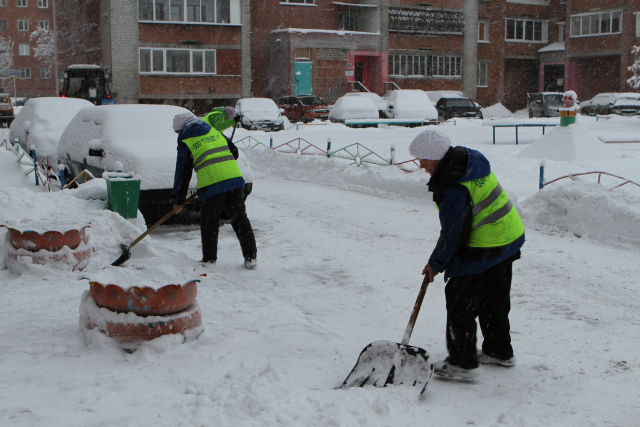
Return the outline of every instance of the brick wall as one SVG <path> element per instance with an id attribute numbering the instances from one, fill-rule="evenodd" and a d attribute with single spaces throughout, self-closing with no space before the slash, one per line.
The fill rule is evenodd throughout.
<path id="1" fill-rule="evenodd" d="M 241 85 L 241 78 L 238 76 L 188 76 L 184 75 L 176 76 L 166 75 L 158 76 L 140 75 L 140 98 L 173 99 L 196 98 L 219 98 L 223 99 L 236 98 L 240 97 Z"/>

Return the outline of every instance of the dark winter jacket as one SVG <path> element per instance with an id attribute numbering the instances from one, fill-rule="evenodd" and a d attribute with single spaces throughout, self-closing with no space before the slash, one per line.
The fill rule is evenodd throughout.
<path id="1" fill-rule="evenodd" d="M 191 152 L 183 140 L 189 138 L 206 135 L 211 129 L 210 125 L 199 119 L 194 119 L 186 124 L 178 135 L 178 139 L 176 167 L 174 182 L 172 203 L 175 205 L 183 205 L 186 199 L 193 170 L 193 157 Z M 219 194 L 238 188 L 244 188 L 244 178 L 233 178 L 198 189 L 198 200 L 202 201 Z M 237 160 L 239 155 L 237 147 L 225 136 L 228 145 L 233 157 Z"/>
<path id="2" fill-rule="evenodd" d="M 445 271 L 445 280 L 449 277 L 457 277 L 479 273 L 518 253 L 525 240 L 524 232 L 517 240 L 504 246 L 487 248 L 470 247 L 466 246 L 470 235 L 473 218 L 472 212 L 473 202 L 467 188 L 459 183 L 485 177 L 491 173 L 490 163 L 479 151 L 459 146 L 450 148 L 444 157 L 439 163 L 428 185 L 429 191 L 434 193 L 433 200 L 440 206 L 439 215 L 441 226 L 440 238 L 429 260 L 431 267 L 438 272 Z"/>

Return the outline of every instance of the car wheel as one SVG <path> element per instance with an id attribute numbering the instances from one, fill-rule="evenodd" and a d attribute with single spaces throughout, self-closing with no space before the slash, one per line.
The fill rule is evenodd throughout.
<path id="1" fill-rule="evenodd" d="M 532 110 L 529 110 L 529 118 L 534 118 L 534 115 Z"/>
<path id="2" fill-rule="evenodd" d="M 587 108 L 583 108 L 581 111 L 581 114 L 587 116 L 589 115 L 588 109 Z"/>
<path id="3" fill-rule="evenodd" d="M 301 114 L 299 120 L 299 122 L 304 123 L 306 122 L 306 118 L 305 114 Z"/>

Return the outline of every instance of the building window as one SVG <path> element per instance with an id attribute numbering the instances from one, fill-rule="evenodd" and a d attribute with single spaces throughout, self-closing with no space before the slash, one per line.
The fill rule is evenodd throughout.
<path id="1" fill-rule="evenodd" d="M 427 55 L 426 60 L 427 76 L 442 77 L 461 77 L 461 57 L 453 56 L 439 56 Z"/>
<path id="2" fill-rule="evenodd" d="M 637 38 L 640 37 L 640 13 L 636 13 L 636 36 Z"/>
<path id="3" fill-rule="evenodd" d="M 621 34 L 622 11 L 617 11 L 615 12 L 601 13 L 571 16 L 571 37 L 590 36 L 612 34 Z"/>
<path id="4" fill-rule="evenodd" d="M 0 20 L 0 31 L 7 31 L 8 27 L 8 25 L 7 20 Z"/>
<path id="5" fill-rule="evenodd" d="M 140 73 L 186 73 L 209 74 L 216 74 L 216 50 L 164 49 L 156 49 L 140 48 Z"/>
<path id="6" fill-rule="evenodd" d="M 505 40 L 510 41 L 523 41 L 546 42 L 548 38 L 547 34 L 548 22 L 544 21 L 510 19 L 506 19 L 505 32 Z"/>
<path id="7" fill-rule="evenodd" d="M 29 79 L 31 78 L 31 74 L 30 69 L 29 67 L 25 68 L 21 68 L 20 71 L 20 77 L 22 78 Z"/>
<path id="8" fill-rule="evenodd" d="M 49 22 L 47 21 L 38 21 L 38 27 L 41 29 L 48 31 L 49 29 Z"/>
<path id="9" fill-rule="evenodd" d="M 488 63 L 486 62 L 478 62 L 477 65 L 477 86 L 480 87 L 488 87 Z"/>
<path id="10" fill-rule="evenodd" d="M 565 23 L 558 23 L 558 42 L 564 42 L 565 36 Z"/>
<path id="11" fill-rule="evenodd" d="M 50 79 L 51 77 L 51 69 L 49 68 L 41 68 L 41 78 L 44 79 Z"/>
<path id="12" fill-rule="evenodd" d="M 40 8 L 48 8 L 48 0 L 37 0 L 37 7 Z"/>
<path id="13" fill-rule="evenodd" d="M 315 4 L 315 0 L 280 0 L 280 3 L 291 4 Z"/>
<path id="14" fill-rule="evenodd" d="M 294 58 L 297 59 L 311 59 L 310 48 L 295 48 L 294 51 Z"/>
<path id="15" fill-rule="evenodd" d="M 18 20 L 18 31 L 29 31 L 29 25 L 27 20 Z"/>
<path id="16" fill-rule="evenodd" d="M 340 19 L 340 25 L 339 30 L 344 31 L 358 31 L 358 15 L 354 14 L 341 14 Z"/>
<path id="17" fill-rule="evenodd" d="M 7 5 L 7 0 L 0 0 L 0 7 L 6 7 Z"/>
<path id="18" fill-rule="evenodd" d="M 168 22 L 192 22 L 215 23 L 230 23 L 231 17 L 231 13 L 230 0 L 139 0 L 139 21 Z"/>
<path id="19" fill-rule="evenodd" d="M 418 55 L 389 55 L 389 74 L 399 76 L 424 76 L 425 72 L 424 65 L 424 56 Z"/>
<path id="20" fill-rule="evenodd" d="M 488 43 L 489 41 L 489 36 L 488 31 L 489 25 L 488 21 L 478 21 L 478 42 L 481 43 Z"/>
<path id="21" fill-rule="evenodd" d="M 448 11 L 418 10 L 389 7 L 389 31 L 413 32 L 417 32 L 429 34 L 449 34 L 462 35 L 464 31 L 464 12 Z"/>
<path id="22" fill-rule="evenodd" d="M 30 48 L 29 44 L 19 44 L 19 55 L 22 56 L 29 56 L 30 54 Z"/>
<path id="23" fill-rule="evenodd" d="M 27 7 L 27 0 L 17 0 L 17 7 Z"/>

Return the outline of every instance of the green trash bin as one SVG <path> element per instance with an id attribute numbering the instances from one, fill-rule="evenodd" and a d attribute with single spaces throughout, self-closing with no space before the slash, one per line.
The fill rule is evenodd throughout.
<path id="1" fill-rule="evenodd" d="M 108 172 L 104 172 L 103 177 L 106 181 L 107 185 L 108 201 L 110 210 L 118 213 L 125 218 L 137 218 L 140 189 L 140 178 L 131 173 Z"/>

